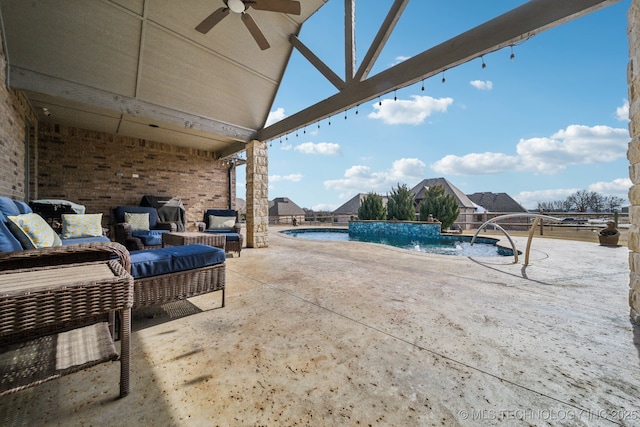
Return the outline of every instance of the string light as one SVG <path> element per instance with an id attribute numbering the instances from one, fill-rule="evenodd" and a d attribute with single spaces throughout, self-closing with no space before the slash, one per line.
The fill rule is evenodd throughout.
<path id="1" fill-rule="evenodd" d="M 358 115 L 358 112 L 359 104 L 356 105 L 356 110 L 355 114 Z"/>
<path id="2" fill-rule="evenodd" d="M 424 83 L 424 79 L 422 79 L 421 91 L 424 91 L 425 90 Z"/>
<path id="3" fill-rule="evenodd" d="M 347 110 L 344 110 L 344 118 L 346 121 L 347 117 Z"/>
<path id="4" fill-rule="evenodd" d="M 394 101 L 397 101 L 396 90 L 394 90 Z"/>
<path id="5" fill-rule="evenodd" d="M 379 106 L 382 106 L 382 102 L 379 96 Z"/>
<path id="6" fill-rule="evenodd" d="M 329 116 L 328 120 L 328 124 L 330 127 L 331 123 L 331 116 Z"/>
<path id="7" fill-rule="evenodd" d="M 442 78 L 441 82 L 444 84 L 446 82 L 445 75 L 445 71 L 443 71 L 442 74 Z"/>
<path id="8" fill-rule="evenodd" d="M 481 58 L 482 64 L 481 66 L 484 70 L 486 67 L 486 65 L 484 61 L 483 56 L 481 56 Z"/>
<path id="9" fill-rule="evenodd" d="M 513 45 L 510 45 L 511 52 L 510 57 L 510 58 L 512 61 L 515 57 L 515 55 L 513 51 Z"/>

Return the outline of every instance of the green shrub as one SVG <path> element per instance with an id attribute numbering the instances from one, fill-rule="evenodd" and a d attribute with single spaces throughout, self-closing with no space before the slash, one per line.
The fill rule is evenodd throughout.
<path id="1" fill-rule="evenodd" d="M 383 204 L 382 196 L 374 193 L 368 193 L 364 198 L 358 210 L 358 219 L 363 220 L 384 220 L 386 217 L 386 210 Z"/>
<path id="2" fill-rule="evenodd" d="M 441 227 L 444 231 L 453 225 L 459 215 L 459 208 L 456 200 L 454 196 L 445 193 L 445 189 L 441 186 L 431 186 L 425 193 L 425 195 L 419 207 L 420 219 L 422 221 L 427 221 L 428 215 L 430 214 L 442 223 Z"/>
<path id="3" fill-rule="evenodd" d="M 388 197 L 387 208 L 387 219 L 392 220 L 406 220 L 411 221 L 415 220 L 414 196 L 410 191 L 405 184 L 401 185 L 399 183 L 397 189 L 392 189 L 391 193 Z"/>

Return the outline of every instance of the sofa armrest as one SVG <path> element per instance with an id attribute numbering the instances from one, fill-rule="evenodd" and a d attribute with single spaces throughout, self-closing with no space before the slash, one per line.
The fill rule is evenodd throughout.
<path id="1" fill-rule="evenodd" d="M 31 249 L 27 250 L 3 253 L 0 253 L 0 271 L 14 270 L 17 269 L 69 264 L 98 261 L 113 259 L 117 257 L 127 272 L 130 272 L 131 264 L 129 251 L 122 245 L 116 242 L 90 242 L 92 243 L 76 244 L 46 248 Z"/>

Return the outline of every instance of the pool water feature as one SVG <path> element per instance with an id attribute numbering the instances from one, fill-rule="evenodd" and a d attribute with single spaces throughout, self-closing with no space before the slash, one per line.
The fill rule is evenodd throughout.
<path id="1" fill-rule="evenodd" d="M 409 250 L 436 254 L 461 256 L 480 257 L 513 256 L 512 250 L 497 246 L 497 239 L 485 238 L 476 238 L 476 242 L 472 246 L 470 242 L 473 236 L 447 235 L 441 235 L 437 238 L 433 238 L 396 235 L 364 234 L 355 235 L 344 229 L 310 228 L 283 230 L 282 233 L 293 237 L 310 240 L 333 241 L 354 241 L 383 244 Z"/>

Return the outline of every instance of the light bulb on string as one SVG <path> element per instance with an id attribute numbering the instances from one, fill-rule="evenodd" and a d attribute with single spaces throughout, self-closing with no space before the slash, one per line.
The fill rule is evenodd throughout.
<path id="1" fill-rule="evenodd" d="M 347 117 L 347 110 L 345 110 L 344 113 L 344 118 L 346 121 Z"/>
<path id="2" fill-rule="evenodd" d="M 421 91 L 425 92 L 423 91 L 425 90 L 424 83 L 424 79 L 422 79 L 421 87 Z"/>
<path id="3" fill-rule="evenodd" d="M 382 106 L 382 102 L 380 96 L 379 99 L 379 106 Z"/>
<path id="4" fill-rule="evenodd" d="M 359 104 L 356 105 L 356 110 L 355 114 L 358 115 L 359 109 L 358 111 L 359 107 Z"/>
<path id="5" fill-rule="evenodd" d="M 510 58 L 512 61 L 515 57 L 515 55 L 513 51 L 513 45 L 510 45 L 511 52 L 510 57 Z"/>
<path id="6" fill-rule="evenodd" d="M 331 118 L 329 115 L 328 122 L 329 127 L 331 124 Z"/>
<path id="7" fill-rule="evenodd" d="M 442 74 L 442 78 L 441 82 L 444 84 L 446 81 L 445 77 L 445 73 L 443 70 Z"/>
<path id="8" fill-rule="evenodd" d="M 484 70 L 486 67 L 486 65 L 484 61 L 483 56 L 481 56 L 481 58 L 482 64 L 481 66 Z"/>
<path id="9" fill-rule="evenodd" d="M 397 101 L 396 89 L 395 91 L 394 89 L 394 101 Z"/>

